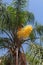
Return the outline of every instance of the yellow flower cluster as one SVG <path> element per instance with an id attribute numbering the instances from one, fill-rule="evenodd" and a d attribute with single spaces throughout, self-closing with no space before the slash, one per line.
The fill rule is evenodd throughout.
<path id="1" fill-rule="evenodd" d="M 32 26 L 30 25 L 28 25 L 26 26 L 20 30 L 18 30 L 17 34 L 18 38 L 25 38 L 29 37 L 30 34 L 32 30 Z"/>

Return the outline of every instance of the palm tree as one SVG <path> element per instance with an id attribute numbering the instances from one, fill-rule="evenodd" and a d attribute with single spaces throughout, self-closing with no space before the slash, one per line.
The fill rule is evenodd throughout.
<path id="1" fill-rule="evenodd" d="M 7 48 L 9 52 L 10 52 L 14 59 L 14 65 L 17 65 L 20 64 L 20 65 L 26 65 L 26 58 L 25 58 L 25 54 L 24 54 L 23 47 L 22 47 L 23 42 L 25 42 L 26 40 L 24 40 L 24 37 L 21 34 L 19 34 L 20 31 L 22 32 L 23 30 L 29 32 L 28 35 L 30 35 L 30 32 L 31 32 L 32 28 L 31 26 L 28 26 L 26 27 L 26 30 L 24 26 L 26 25 L 27 21 L 33 21 L 34 20 L 34 17 L 33 14 L 27 11 L 24 10 L 23 8 L 26 1 L 26 0 L 18 0 L 17 1 L 15 0 L 13 1 L 13 3 L 16 3 L 13 6 L 8 6 L 8 7 L 6 7 L 5 6 L 1 4 L 2 6 L 1 6 L 1 10 L 0 13 L 2 14 L 0 15 L 0 30 L 3 35 L 5 33 L 8 36 L 5 38 L 5 37 L 0 37 L 0 49 L 2 49 L 2 48 Z M 27 31 L 27 28 L 29 31 Z M 22 51 L 21 51 L 21 48 L 22 48 Z M 24 35 L 24 32 L 23 32 Z M 22 52 L 23 51 L 23 53 Z M 30 31 L 30 32 L 29 32 Z M 26 32 L 25 32 L 26 33 Z M 26 35 L 27 36 L 27 35 Z M 20 37 L 19 37 L 20 36 Z"/>

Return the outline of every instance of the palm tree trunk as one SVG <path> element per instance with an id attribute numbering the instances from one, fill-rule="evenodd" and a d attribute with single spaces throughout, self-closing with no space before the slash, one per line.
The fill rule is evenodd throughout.
<path id="1" fill-rule="evenodd" d="M 16 49 L 16 65 L 18 65 L 18 46 Z"/>

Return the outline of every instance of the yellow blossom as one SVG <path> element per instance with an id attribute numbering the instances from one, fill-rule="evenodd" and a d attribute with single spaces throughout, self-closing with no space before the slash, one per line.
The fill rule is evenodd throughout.
<path id="1" fill-rule="evenodd" d="M 30 34 L 32 30 L 32 26 L 30 25 L 28 25 L 26 26 L 20 30 L 18 30 L 17 34 L 18 38 L 25 38 L 29 37 Z"/>

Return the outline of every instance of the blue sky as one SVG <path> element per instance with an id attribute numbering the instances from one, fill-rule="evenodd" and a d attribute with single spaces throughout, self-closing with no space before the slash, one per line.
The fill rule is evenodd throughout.
<path id="1" fill-rule="evenodd" d="M 30 0 L 28 1 L 27 6 L 26 8 L 28 11 L 33 12 L 34 15 L 35 17 L 35 21 L 37 21 L 39 23 L 43 25 L 43 0 Z M 11 0 L 3 0 L 4 2 L 6 2 L 6 3 L 10 3 Z M 2 50 L 0 51 L 0 55 L 2 55 L 5 51 L 4 52 Z M 24 47 L 25 47 L 25 46 Z M 26 48 L 25 48 L 26 49 Z"/>
<path id="2" fill-rule="evenodd" d="M 28 2 L 29 6 L 27 8 L 28 10 L 34 13 L 35 19 L 36 21 L 42 24 L 43 24 L 43 0 L 29 0 L 29 4 Z"/>

